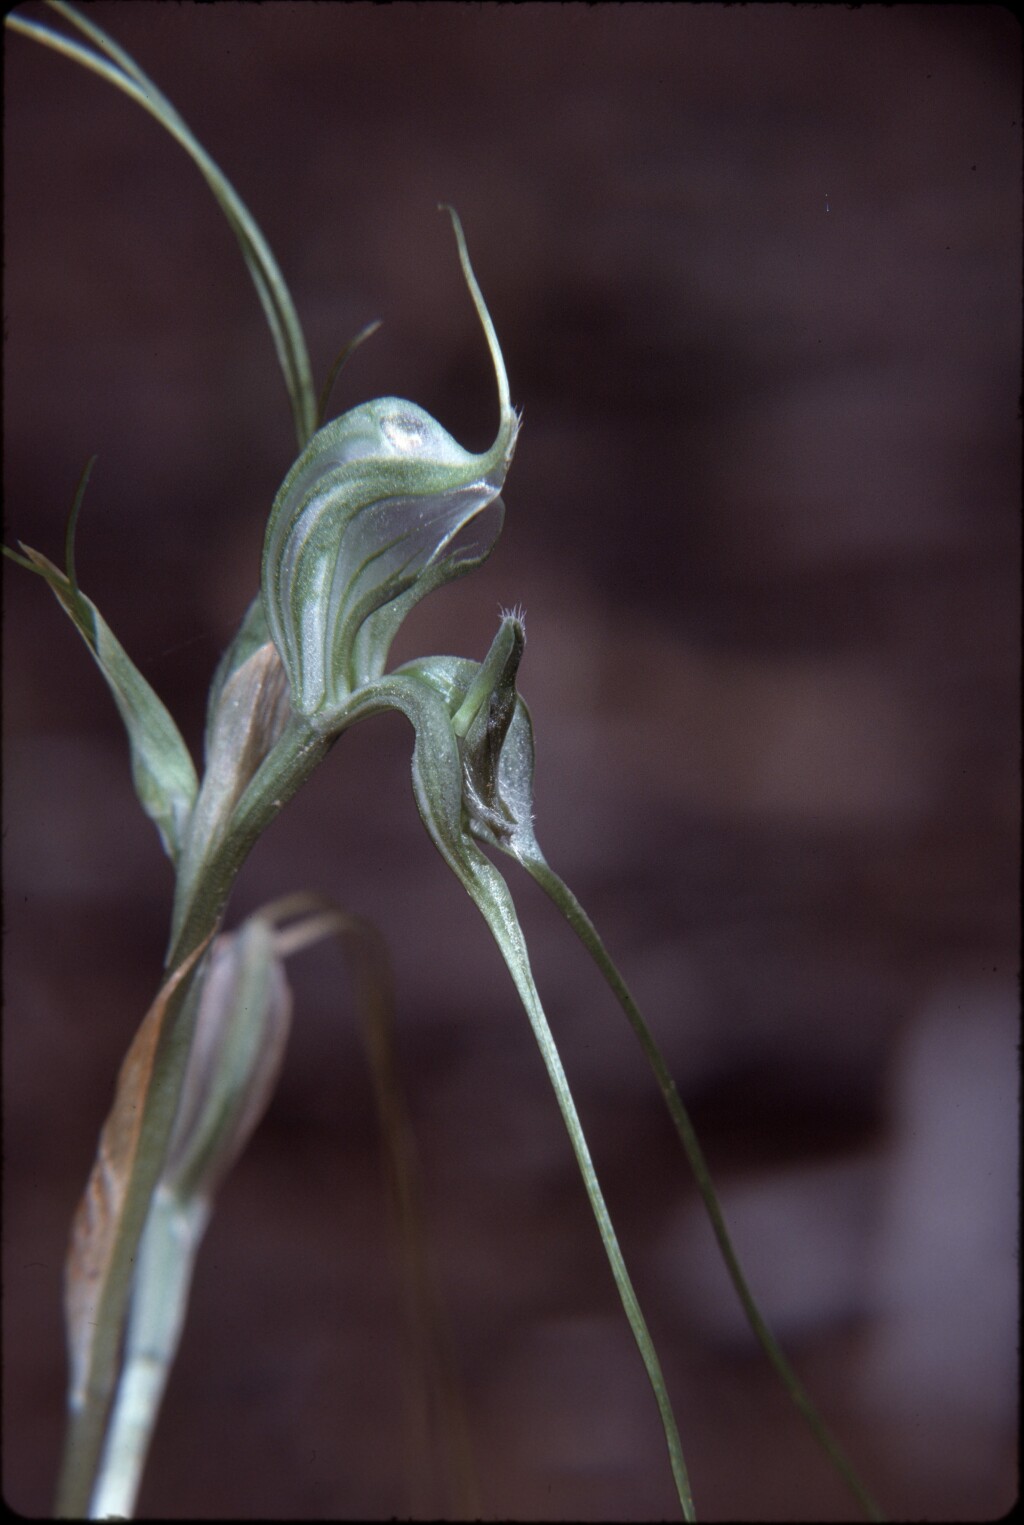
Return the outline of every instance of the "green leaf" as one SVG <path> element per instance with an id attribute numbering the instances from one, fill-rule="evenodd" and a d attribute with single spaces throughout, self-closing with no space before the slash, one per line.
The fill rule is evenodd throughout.
<path id="1" fill-rule="evenodd" d="M 452 213 L 463 271 L 487 337 L 498 383 L 501 422 L 493 446 L 479 456 L 465 450 L 429 414 L 411 402 L 389 396 L 362 404 L 320 429 L 291 469 L 275 499 L 266 533 L 261 582 L 267 622 L 289 677 L 294 712 L 330 723 L 353 691 L 382 675 L 393 636 L 415 601 L 480 562 L 492 547 L 501 524 L 500 492 L 514 449 L 518 421 L 511 405 L 500 347 L 469 262 L 460 224 Z M 460 538 L 463 529 L 491 508 L 476 542 L 468 547 Z"/>
<path id="2" fill-rule="evenodd" d="M 69 524 L 69 574 L 64 573 L 38 551 L 23 545 L 24 557 L 3 548 L 11 559 L 42 576 L 85 640 L 113 695 L 128 734 L 133 780 L 138 798 L 148 816 L 155 822 L 167 855 L 176 863 L 181 850 L 197 791 L 197 777 L 190 754 L 169 712 L 128 656 L 96 608 L 76 585 L 71 550 L 73 517 Z M 76 501 L 76 513 L 88 467 Z"/>
<path id="3" fill-rule="evenodd" d="M 339 374 L 353 354 L 381 325 L 381 320 L 373 320 L 362 328 L 339 352 L 329 371 L 317 402 L 316 429 L 322 427 L 326 419 L 328 405 L 333 388 Z"/>
<path id="4" fill-rule="evenodd" d="M 317 409 L 306 342 L 287 286 L 263 234 L 234 187 L 194 136 L 174 107 L 123 48 L 114 42 L 97 24 L 61 0 L 48 0 L 50 7 L 97 45 L 98 53 L 62 35 L 49 27 L 18 15 L 7 15 L 6 26 L 73 60 L 108 81 L 151 114 L 193 159 L 217 200 L 237 240 L 264 311 L 287 387 L 299 448 L 305 445 L 316 427 Z"/>

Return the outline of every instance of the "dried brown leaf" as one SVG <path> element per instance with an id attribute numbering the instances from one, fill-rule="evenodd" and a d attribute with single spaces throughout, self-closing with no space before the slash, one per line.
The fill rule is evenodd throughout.
<path id="1" fill-rule="evenodd" d="M 144 1113 L 160 1039 L 171 999 L 205 950 L 205 941 L 169 976 L 139 1028 L 120 1068 L 112 1107 L 101 1132 L 96 1159 L 73 1223 L 65 1280 L 65 1313 L 71 1373 L 68 1401 L 73 1409 L 81 1406 L 94 1379 L 98 1340 L 101 1329 L 100 1305 L 109 1284 L 128 1203 L 129 1186 L 138 1155 Z M 112 1381 L 113 1369 L 100 1382 L 101 1387 Z"/>

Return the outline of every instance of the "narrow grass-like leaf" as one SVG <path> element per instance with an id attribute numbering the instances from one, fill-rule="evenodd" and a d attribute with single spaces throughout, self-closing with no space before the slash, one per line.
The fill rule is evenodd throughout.
<path id="1" fill-rule="evenodd" d="M 318 398 L 316 424 L 317 430 L 325 424 L 331 394 L 335 383 L 340 372 L 356 350 L 381 327 L 381 320 L 373 320 L 362 328 L 341 350 L 330 368 Z"/>
<path id="2" fill-rule="evenodd" d="M 92 20 L 62 0 L 46 0 L 50 7 L 97 45 L 98 53 L 38 22 L 14 14 L 5 17 L 6 26 L 71 59 L 107 80 L 149 112 L 186 149 L 206 180 L 235 235 L 267 319 L 288 392 L 299 449 L 303 448 L 316 428 L 317 407 L 306 343 L 289 291 L 262 232 L 229 180 L 192 134 L 179 113 L 129 55 Z"/>
<path id="3" fill-rule="evenodd" d="M 409 1410 L 410 1443 L 408 1449 L 410 1477 L 426 1477 L 441 1468 L 447 1482 L 452 1508 L 440 1511 L 445 1517 L 475 1519 L 482 1515 L 480 1489 L 473 1460 L 468 1423 L 450 1337 L 428 1261 L 412 1128 L 400 1081 L 394 1047 L 394 991 L 387 949 L 379 931 L 370 923 L 316 896 L 299 895 L 277 902 L 273 909 L 276 921 L 291 915 L 303 916 L 295 928 L 277 932 L 277 949 L 289 955 L 316 937 L 336 936 L 344 952 L 372 1080 L 384 1152 L 385 1173 L 394 1208 L 403 1272 L 403 1297 L 417 1379 L 403 1384 Z M 414 1517 L 429 1517 L 438 1511 L 410 1487 L 408 1513 Z"/>

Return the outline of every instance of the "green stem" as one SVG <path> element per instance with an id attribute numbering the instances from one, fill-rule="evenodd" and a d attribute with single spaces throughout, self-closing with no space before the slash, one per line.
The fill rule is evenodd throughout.
<path id="1" fill-rule="evenodd" d="M 329 752 L 335 738 L 321 733 L 300 717 L 293 717 L 239 799 L 226 830 L 206 846 L 200 861 L 182 863 L 176 891 L 168 969 L 176 967 L 220 920 L 236 877 L 256 840 Z"/>
<path id="2" fill-rule="evenodd" d="M 487 859 L 472 847 L 460 856 L 449 856 L 442 843 L 434 839 L 483 915 L 502 954 L 534 1033 L 572 1146 L 620 1299 L 642 1358 L 659 1411 L 669 1453 L 670 1463 L 684 1519 L 693 1522 L 696 1518 L 691 1489 L 675 1417 L 657 1353 L 629 1275 L 594 1166 L 561 1059 L 534 982 L 525 943 L 507 885 Z"/>
<path id="3" fill-rule="evenodd" d="M 168 995 L 150 1081 L 145 1093 L 138 1144 L 128 1172 L 116 1241 L 105 1271 L 95 1314 L 96 1327 L 83 1391 L 72 1395 L 54 1512 L 61 1518 L 86 1518 L 103 1445 L 109 1407 L 117 1379 L 121 1344 L 135 1270 L 135 1259 L 172 1130 L 197 1007 L 193 998 L 203 961 L 199 941 L 191 964 L 183 968 L 173 989 Z"/>
<path id="4" fill-rule="evenodd" d="M 185 1072 L 205 961 L 201 953 L 217 932 L 236 876 L 258 836 L 324 757 L 332 741 L 312 731 L 305 722 L 293 721 L 264 761 L 236 806 L 229 828 L 202 867 L 187 901 L 176 908 L 176 929 L 166 967 L 169 972 L 185 969 L 168 1000 L 145 1094 L 137 1148 L 125 1188 L 121 1227 L 97 1313 L 96 1353 L 82 1403 L 70 1413 L 55 1510 L 60 1517 L 86 1517 L 100 1460 L 110 1403 L 117 1377 L 119 1352 L 129 1307 L 135 1260 L 151 1202 L 163 1168 Z"/>
<path id="5" fill-rule="evenodd" d="M 695 1518 L 691 1491 L 676 1422 L 658 1357 L 624 1262 L 559 1055 L 532 974 L 525 940 L 506 881 L 464 830 L 463 777 L 457 741 L 445 697 L 422 678 L 406 670 L 366 686 L 349 704 L 347 724 L 387 709 L 398 709 L 410 721 L 416 732 L 413 766 L 413 788 L 422 819 L 438 850 L 481 912 L 508 968 L 530 1022 L 561 1111 L 619 1295 L 645 1367 L 657 1403 L 682 1512 L 688 1522 Z"/>
<path id="6" fill-rule="evenodd" d="M 182 1333 L 197 1253 L 209 1215 L 209 1205 L 201 1198 L 183 1201 L 160 1185 L 156 1190 L 140 1246 L 122 1368 L 107 1434 L 99 1477 L 89 1504 L 93 1518 L 132 1518 L 153 1432 Z"/>
<path id="7" fill-rule="evenodd" d="M 731 1281 L 753 1332 L 794 1403 L 836 1471 L 840 1475 L 867 1519 L 881 1522 L 886 1518 L 817 1410 L 807 1390 L 793 1370 L 757 1306 L 732 1243 L 699 1141 L 689 1116 L 658 1047 L 633 998 L 614 965 L 589 917 L 565 883 L 541 857 L 522 860 L 526 868 L 557 906 L 596 963 L 629 1020 L 652 1069 L 690 1164 Z"/>

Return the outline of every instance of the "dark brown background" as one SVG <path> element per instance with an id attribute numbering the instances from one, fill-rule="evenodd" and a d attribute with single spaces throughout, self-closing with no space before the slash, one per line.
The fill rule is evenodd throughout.
<path id="1" fill-rule="evenodd" d="M 459 207 L 525 418 L 502 541 L 485 570 L 420 607 L 397 649 L 484 654 L 502 605 L 525 604 L 531 637 L 521 680 L 538 728 L 537 822 L 545 850 L 588 906 L 642 1002 L 696 1118 L 756 1288 L 802 1372 L 894 1517 L 992 1518 L 1016 1491 L 1016 939 L 1018 814 L 1020 35 L 1001 8 L 171 6 L 137 3 L 90 8 L 164 88 L 254 210 L 291 281 L 319 374 L 363 322 L 387 320 L 341 381 L 336 408 L 388 391 L 415 398 L 474 449 L 494 431 L 494 390 L 439 198 Z M 6 532 L 59 558 L 63 521 L 82 463 L 100 453 L 78 535 L 80 579 L 197 746 L 206 681 L 256 585 L 263 522 L 294 445 L 271 347 L 232 239 L 192 163 L 130 102 L 67 62 L 9 35 L 6 58 Z M 487 1515 L 657 1519 L 675 1513 L 660 1431 L 528 1029 L 485 929 L 424 838 L 408 789 L 409 733 L 398 718 L 353 732 L 252 855 L 232 914 L 299 887 L 317 888 L 377 921 L 395 951 L 400 1039 L 435 1262 L 467 1402 Z M 450 1499 L 407 1446 L 403 1392 L 409 1380 L 370 1090 L 339 959 L 327 948 L 293 962 L 298 1014 L 286 1072 L 264 1128 L 223 1194 L 201 1260 L 188 1328 L 139 1508 L 144 1515 L 312 1517 L 447 1513 Z M 59 1299 L 64 1242 L 122 1053 L 158 982 L 171 876 L 132 794 L 119 724 L 95 668 L 41 583 L 5 565 L 6 1151 L 4 1497 L 27 1515 L 48 1510 L 58 1454 L 64 1374 Z M 671 1384 L 702 1518 L 846 1518 L 850 1509 L 744 1333 L 650 1079 L 612 1002 L 542 898 L 513 873 L 539 981 Z"/>

